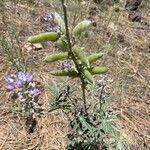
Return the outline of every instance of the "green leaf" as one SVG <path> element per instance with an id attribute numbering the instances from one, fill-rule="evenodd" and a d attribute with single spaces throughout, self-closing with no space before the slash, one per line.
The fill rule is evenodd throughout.
<path id="1" fill-rule="evenodd" d="M 129 147 L 125 142 L 124 138 L 120 137 L 116 142 L 116 150 L 129 150 Z"/>
<path id="2" fill-rule="evenodd" d="M 101 127 L 104 131 L 105 132 L 110 135 L 114 137 L 117 137 L 119 134 L 119 132 L 113 119 L 112 118 L 110 119 L 103 119 L 102 124 L 101 122 Z"/>

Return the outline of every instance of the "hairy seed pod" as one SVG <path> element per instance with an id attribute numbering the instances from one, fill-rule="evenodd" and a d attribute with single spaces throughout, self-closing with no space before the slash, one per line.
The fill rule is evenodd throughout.
<path id="1" fill-rule="evenodd" d="M 63 49 L 64 50 L 68 50 L 68 46 L 66 42 L 62 39 L 61 38 L 59 39 L 55 42 L 56 47 L 57 45 L 58 47 Z"/>
<path id="2" fill-rule="evenodd" d="M 68 52 L 64 52 L 66 53 L 61 53 L 55 54 L 48 56 L 47 55 L 44 59 L 45 62 L 50 62 L 48 63 L 54 62 L 60 60 L 68 59 L 69 55 L 68 56 Z"/>
<path id="3" fill-rule="evenodd" d="M 83 50 L 80 48 L 73 48 L 73 50 L 74 54 L 78 57 L 82 64 L 86 66 L 87 67 L 89 67 L 89 62 L 87 58 L 84 54 Z"/>
<path id="4" fill-rule="evenodd" d="M 76 35 L 74 36 L 79 35 L 81 34 L 81 33 L 86 31 L 91 27 L 92 23 L 92 22 L 88 20 L 85 20 L 81 22 L 73 29 L 73 35 Z"/>
<path id="5" fill-rule="evenodd" d="M 56 76 L 63 76 L 74 77 L 78 77 L 78 75 L 77 71 L 72 69 L 73 70 L 63 70 L 51 71 L 50 74 Z"/>
<path id="6" fill-rule="evenodd" d="M 50 41 L 57 41 L 59 37 L 59 35 L 55 32 L 44 32 L 46 33 L 41 33 L 37 35 L 29 37 L 28 40 L 28 42 L 33 43 L 40 43 Z"/>
<path id="7" fill-rule="evenodd" d="M 87 80 L 92 83 L 94 82 L 93 76 L 92 75 L 88 70 L 84 69 L 83 72 L 84 75 Z"/>
<path id="8" fill-rule="evenodd" d="M 66 30 L 65 29 L 65 25 L 64 21 L 60 15 L 56 12 L 54 14 L 54 22 L 59 26 L 60 26 L 62 32 L 65 34 Z"/>
<path id="9" fill-rule="evenodd" d="M 96 61 L 104 55 L 104 53 L 97 53 L 93 54 L 88 57 L 89 63 L 92 63 Z"/>
<path id="10" fill-rule="evenodd" d="M 108 68 L 106 67 L 92 67 L 94 68 L 90 68 L 89 71 L 92 75 L 99 74 L 103 74 L 107 72 L 108 70 Z"/>

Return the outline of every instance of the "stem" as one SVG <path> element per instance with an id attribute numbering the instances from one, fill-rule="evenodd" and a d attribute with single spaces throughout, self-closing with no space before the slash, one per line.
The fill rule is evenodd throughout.
<path id="1" fill-rule="evenodd" d="M 99 111 L 100 113 L 102 109 L 102 99 L 103 93 L 105 86 L 106 85 L 103 85 L 100 93 L 99 102 L 100 106 Z"/>
<path id="2" fill-rule="evenodd" d="M 62 5 L 64 14 L 64 18 L 66 33 L 67 41 L 69 49 L 69 52 L 72 59 L 78 72 L 79 76 L 79 77 L 81 81 L 82 94 L 84 105 L 84 109 L 85 113 L 87 113 L 86 100 L 85 90 L 84 83 L 84 77 L 82 73 L 82 68 L 78 65 L 77 60 L 72 50 L 72 46 L 70 38 L 69 28 L 68 26 L 67 11 L 66 5 L 64 1 L 65 0 L 61 0 Z"/>

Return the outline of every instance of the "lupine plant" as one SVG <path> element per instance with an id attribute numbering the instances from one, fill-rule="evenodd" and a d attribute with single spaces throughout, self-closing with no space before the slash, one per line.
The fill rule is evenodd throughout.
<path id="1" fill-rule="evenodd" d="M 69 30 L 68 22 L 66 5 L 64 1 L 65 0 L 61 0 L 63 10 L 64 14 L 64 19 L 56 12 L 50 14 L 41 18 L 48 23 L 48 32 L 42 33 L 28 38 L 28 41 L 32 43 L 38 43 L 50 41 L 62 50 L 62 52 L 46 56 L 43 60 L 48 63 L 52 63 L 56 62 L 61 70 L 54 70 L 50 72 L 50 74 L 59 77 L 68 77 L 72 80 L 77 78 L 80 82 L 81 86 L 80 88 L 75 88 L 75 86 L 66 84 L 57 88 L 57 92 L 53 94 L 54 98 L 51 104 L 50 111 L 58 109 L 62 109 L 71 114 L 72 114 L 70 125 L 72 129 L 72 133 L 68 135 L 70 142 L 67 148 L 69 150 L 95 150 L 97 149 L 126 150 L 127 148 L 116 126 L 113 116 L 111 105 L 109 98 L 109 94 L 105 94 L 105 85 L 97 85 L 94 79 L 95 75 L 103 74 L 107 72 L 108 68 L 104 66 L 95 66 L 94 63 L 102 57 L 104 53 L 94 53 L 86 57 L 85 48 L 78 46 L 78 41 L 79 37 L 84 35 L 93 25 L 92 21 L 88 20 L 84 20 L 77 24 L 71 32 Z M 93 88 L 94 93 L 97 92 L 95 96 L 95 101 L 90 101 L 87 97 L 87 93 L 90 93 Z M 79 90 L 79 96 L 73 93 Z"/>
<path id="2" fill-rule="evenodd" d="M 33 79 L 33 76 L 29 73 L 27 73 L 19 71 L 18 73 L 14 74 L 12 74 L 5 76 L 5 83 L 7 91 L 11 94 L 12 99 L 17 100 L 18 100 L 17 102 L 19 105 L 21 109 L 22 110 L 20 110 L 23 115 L 26 119 L 26 125 L 28 132 L 33 132 L 33 130 L 36 120 L 36 116 L 40 113 L 41 109 L 41 107 L 38 102 L 38 99 L 41 93 L 41 91 L 36 87 L 36 83 Z"/>

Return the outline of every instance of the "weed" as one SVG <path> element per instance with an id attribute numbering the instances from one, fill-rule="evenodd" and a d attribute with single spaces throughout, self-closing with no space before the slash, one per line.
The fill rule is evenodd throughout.
<path id="1" fill-rule="evenodd" d="M 51 34 L 47 35 L 43 34 L 44 33 L 34 36 L 32 36 L 27 40 L 32 43 L 39 42 L 52 41 L 65 52 L 48 56 L 43 60 L 49 63 L 61 61 L 60 64 L 61 64 L 63 70 L 55 70 L 51 72 L 52 75 L 59 76 L 66 76 L 71 77 L 71 80 L 78 77 L 82 86 L 77 88 L 77 91 L 80 90 L 80 94 L 81 98 L 78 97 L 78 95 L 74 94 L 75 90 L 75 86 L 67 83 L 62 87 L 57 89 L 54 93 L 54 99 L 51 104 L 50 111 L 61 109 L 66 111 L 72 114 L 72 118 L 70 122 L 70 125 L 73 131 L 72 134 L 68 135 L 71 142 L 68 146 L 67 150 L 95 150 L 99 148 L 104 149 L 115 149 L 119 150 L 124 149 L 124 150 L 128 149 L 117 128 L 111 106 L 111 102 L 108 95 L 104 94 L 105 90 L 105 85 L 99 86 L 94 80 L 94 74 L 102 74 L 107 72 L 107 67 L 95 66 L 92 64 L 102 56 L 102 54 L 93 54 L 87 57 L 85 53 L 84 47 L 78 46 L 79 38 L 92 27 L 93 23 L 89 20 L 85 20 L 76 25 L 74 29 L 70 33 L 69 29 L 67 13 L 66 5 L 64 1 L 65 0 L 61 0 L 63 10 L 64 14 L 64 19 L 57 13 L 53 13 L 52 17 L 45 16 L 43 19 L 58 26 L 61 31 L 61 34 L 54 30 L 52 25 Z M 97 102 L 93 101 L 89 104 L 86 96 L 86 92 L 90 92 L 93 86 L 96 88 L 99 94 L 97 95 L 99 100 Z M 65 59 L 68 59 L 75 64 L 71 67 L 61 62 Z M 82 102 L 79 100 L 82 99 Z M 59 39 L 57 38 L 59 35 Z M 93 96 L 96 99 L 94 96 L 95 92 Z"/>

